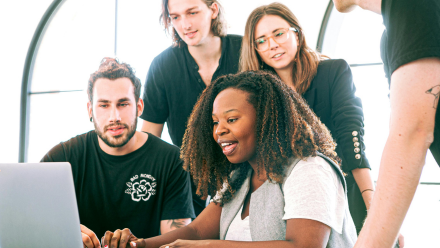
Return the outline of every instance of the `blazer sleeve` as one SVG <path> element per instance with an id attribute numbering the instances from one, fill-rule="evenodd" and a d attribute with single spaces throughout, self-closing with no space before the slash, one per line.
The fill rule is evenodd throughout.
<path id="1" fill-rule="evenodd" d="M 339 154 L 343 161 L 342 162 L 343 169 L 347 172 L 357 168 L 371 168 L 365 154 L 364 133 L 363 111 L 361 99 L 355 95 L 356 89 L 353 80 L 352 74 L 349 66 L 345 60 L 334 60 L 330 69 L 330 75 L 329 80 L 333 79 L 330 86 L 331 92 L 330 97 L 331 107 L 331 118 L 334 129 L 332 134 L 336 141 L 339 148 Z"/>

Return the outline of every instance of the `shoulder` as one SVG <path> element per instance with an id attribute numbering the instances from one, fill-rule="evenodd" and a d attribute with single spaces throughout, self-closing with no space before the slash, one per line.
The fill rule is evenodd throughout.
<path id="1" fill-rule="evenodd" d="M 86 133 L 78 135 L 66 141 L 61 142 L 52 148 L 44 157 L 41 161 L 64 162 L 64 161 L 68 162 L 72 154 L 80 153 L 80 150 L 84 150 L 87 149 L 87 145 L 92 139 L 96 134 L 94 130 L 93 130 Z"/>
<path id="2" fill-rule="evenodd" d="M 348 82 L 352 83 L 352 75 L 351 70 L 349 64 L 345 60 L 341 59 L 329 59 L 319 62 L 317 73 L 314 79 L 320 82 L 327 82 L 332 87 L 338 85 L 342 82 Z"/>
<path id="3" fill-rule="evenodd" d="M 303 169 L 308 171 L 312 171 L 318 169 L 318 170 L 333 171 L 332 166 L 323 158 L 319 156 L 314 156 L 316 157 L 308 157 L 304 160 L 300 160 L 296 165 L 292 172 L 296 170 L 301 170 Z"/>
<path id="4" fill-rule="evenodd" d="M 314 157 L 309 157 L 304 160 L 300 160 L 294 167 L 289 175 L 285 175 L 285 185 L 302 184 L 317 184 L 317 183 L 325 185 L 326 184 L 331 185 L 338 186 L 340 180 L 339 179 L 337 173 L 333 167 L 323 158 L 319 156 Z"/>
<path id="5" fill-rule="evenodd" d="M 229 34 L 225 37 L 228 39 L 232 42 L 240 42 L 241 44 L 243 37 L 243 36 L 235 34 Z"/>
<path id="6" fill-rule="evenodd" d="M 282 189 L 290 194 L 296 194 L 293 192 L 308 192 L 325 189 L 326 192 L 332 192 L 341 198 L 345 198 L 343 178 L 340 177 L 336 168 L 319 155 L 315 157 L 309 157 L 304 160 L 300 160 L 292 170 L 290 175 L 285 175 L 285 182 Z"/>
<path id="7" fill-rule="evenodd" d="M 241 47 L 243 37 L 241 35 L 229 34 L 225 37 L 224 41 L 225 39 L 231 46 L 233 50 L 239 50 Z"/>
<path id="8" fill-rule="evenodd" d="M 318 72 L 321 70 L 331 70 L 340 69 L 345 70 L 349 68 L 349 66 L 347 62 L 343 59 L 328 59 L 321 61 L 318 66 Z"/>
<path id="9" fill-rule="evenodd" d="M 179 158 L 180 154 L 180 149 L 176 146 L 172 144 L 170 144 L 150 133 L 148 133 L 148 139 L 149 145 L 152 149 L 151 150 L 152 152 L 156 152 L 163 155 L 164 156 L 171 156 Z"/>
<path id="10" fill-rule="evenodd" d="M 62 144 L 69 148 L 74 148 L 72 149 L 83 147 L 81 148 L 85 148 L 85 146 L 88 142 L 92 141 L 93 138 L 97 136 L 95 130 L 91 130 L 91 131 L 76 136 L 72 138 L 67 141 L 63 142 L 61 142 Z"/>
<path id="11" fill-rule="evenodd" d="M 328 87 L 333 88 L 338 82 L 347 80 L 352 82 L 351 72 L 350 68 L 348 64 L 345 60 L 341 59 L 327 59 L 320 62 L 318 66 L 317 72 L 309 88 L 324 88 L 328 90 Z"/>
<path id="12" fill-rule="evenodd" d="M 152 67 L 160 67 L 164 65 L 168 65 L 178 63 L 184 55 L 183 49 L 187 47 L 185 46 L 181 46 L 183 47 L 175 46 L 177 47 L 170 46 L 154 58 L 151 64 Z M 176 60 L 177 59 L 178 59 L 180 60 Z"/>
<path id="13" fill-rule="evenodd" d="M 389 25 L 397 27 L 402 22 L 417 24 L 426 24 L 423 26 L 416 26 L 419 28 L 432 28 L 430 26 L 434 26 L 439 25 L 436 23 L 429 23 L 433 25 L 426 25 L 427 24 L 422 22 L 425 20 L 433 20 L 437 19 L 440 15 L 438 12 L 440 9 L 440 5 L 438 4 L 438 0 L 421 0 L 417 1 L 409 0 L 388 0 L 382 2 L 382 15 L 385 20 L 385 25 L 388 28 Z M 418 18 L 407 18 L 410 16 Z M 395 19 L 400 21 L 398 22 L 392 22 L 396 20 Z"/>
<path id="14" fill-rule="evenodd" d="M 317 156 L 308 158 L 299 162 L 288 177 L 283 188 L 285 203 L 285 213 L 283 220 L 298 218 L 310 219 L 324 223 L 339 233 L 342 233 L 343 223 L 346 207 L 346 198 L 343 186 L 332 166 L 322 157 Z"/>
<path id="15" fill-rule="evenodd" d="M 382 49 L 382 57 L 388 70 L 387 73 L 389 77 L 392 74 L 401 66 L 422 58 L 435 57 L 440 57 L 440 5 L 437 0 L 421 0 L 417 1 L 409 0 L 403 0 L 395 1 L 387 0 L 382 6 L 382 13 L 386 29 L 382 38 L 381 51 Z"/>

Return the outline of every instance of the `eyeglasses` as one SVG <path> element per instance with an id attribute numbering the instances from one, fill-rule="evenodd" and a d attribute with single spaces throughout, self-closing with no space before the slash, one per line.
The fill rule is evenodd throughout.
<path id="1" fill-rule="evenodd" d="M 273 35 L 266 37 L 262 37 L 255 40 L 255 49 L 258 51 L 263 52 L 269 50 L 270 46 L 269 38 L 270 39 L 271 38 L 275 43 L 280 44 L 284 43 L 285 42 L 289 39 L 289 35 L 290 31 L 298 32 L 296 28 L 292 27 L 288 28 L 290 29 L 280 28 L 273 32 Z"/>

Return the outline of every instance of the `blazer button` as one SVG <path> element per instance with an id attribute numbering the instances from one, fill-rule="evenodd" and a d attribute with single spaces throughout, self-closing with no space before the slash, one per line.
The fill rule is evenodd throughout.
<path id="1" fill-rule="evenodd" d="M 359 141 L 357 137 L 354 137 L 353 140 L 353 142 L 358 142 Z"/>
<path id="2" fill-rule="evenodd" d="M 353 131 L 352 134 L 353 136 L 357 136 L 358 134 L 358 132 L 357 131 Z"/>
<path id="3" fill-rule="evenodd" d="M 356 154 L 355 157 L 356 159 L 360 159 L 361 157 L 361 155 L 360 154 Z"/>
<path id="4" fill-rule="evenodd" d="M 360 143 L 359 142 L 355 142 L 354 145 L 354 147 L 359 147 Z"/>
<path id="5" fill-rule="evenodd" d="M 355 148 L 354 151 L 355 153 L 359 153 L 360 151 L 360 149 L 359 148 Z"/>

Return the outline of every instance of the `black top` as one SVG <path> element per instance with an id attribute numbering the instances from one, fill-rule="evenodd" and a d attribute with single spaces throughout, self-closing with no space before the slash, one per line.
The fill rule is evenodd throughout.
<path id="1" fill-rule="evenodd" d="M 385 74 L 391 84 L 391 74 L 398 68 L 403 65 L 422 58 L 435 57 L 440 57 L 440 0 L 382 0 L 382 4 L 381 8 L 384 24 L 386 29 L 383 34 L 381 42 L 381 56 L 384 63 Z M 440 164 L 440 115 L 437 108 L 435 123 L 434 140 L 430 148 L 432 153 L 438 164 Z M 434 82 L 433 85 L 440 84 Z"/>
<path id="2" fill-rule="evenodd" d="M 310 86 L 303 96 L 311 108 L 315 113 L 328 128 L 337 144 L 336 151 L 342 162 L 341 166 L 343 171 L 348 173 L 352 170 L 358 168 L 371 168 L 365 154 L 365 147 L 363 137 L 364 133 L 363 112 L 361 99 L 355 96 L 356 89 L 354 85 L 350 68 L 346 61 L 341 59 L 335 60 L 325 60 L 319 63 L 317 74 L 312 81 Z M 347 177 L 347 184 L 354 182 Z M 359 151 L 355 151 L 356 145 L 358 145 Z"/>
<path id="3" fill-rule="evenodd" d="M 198 72 L 199 68 L 194 59 L 189 52 L 187 46 L 184 42 L 180 47 L 170 47 L 157 56 L 153 61 L 149 69 L 146 81 L 143 97 L 145 105 L 143 113 L 140 117 L 147 121 L 155 123 L 162 123 L 167 122 L 168 130 L 173 143 L 180 148 L 186 127 L 187 121 L 199 96 L 206 87 L 201 77 Z M 238 72 L 239 59 L 242 37 L 237 35 L 229 35 L 221 38 L 222 44 L 222 50 L 219 65 L 213 75 L 212 80 L 213 81 L 220 76 Z"/>
<path id="4" fill-rule="evenodd" d="M 199 68 L 194 59 L 189 52 L 186 44 L 183 41 L 180 47 L 170 47 L 157 56 L 153 61 L 149 69 L 144 90 L 143 98 L 144 102 L 144 109 L 143 113 L 140 117 L 147 121 L 155 123 L 162 123 L 167 122 L 168 130 L 173 143 L 180 147 L 182 144 L 183 137 L 186 129 L 187 121 L 198 98 L 206 86 L 198 72 Z M 221 38 L 222 46 L 222 50 L 219 65 L 212 77 L 212 81 L 223 75 L 234 73 L 238 73 L 239 60 L 242 37 L 237 35 L 229 35 Z M 196 186 L 191 182 L 195 212 L 197 216 L 206 207 L 206 201 L 200 199 L 196 194 Z"/>
<path id="5" fill-rule="evenodd" d="M 115 156 L 107 154 L 100 148 L 95 131 L 91 131 L 54 146 L 43 158 L 41 162 L 69 162 L 72 167 L 73 176 L 80 219 L 81 223 L 96 233 L 99 239 L 108 230 L 113 231 L 117 229 L 129 228 L 135 236 L 145 238 L 160 235 L 160 221 L 169 219 L 194 218 L 188 173 L 182 169 L 182 162 L 179 158 L 179 149 L 150 134 L 146 143 L 136 151 L 122 156 Z"/>

